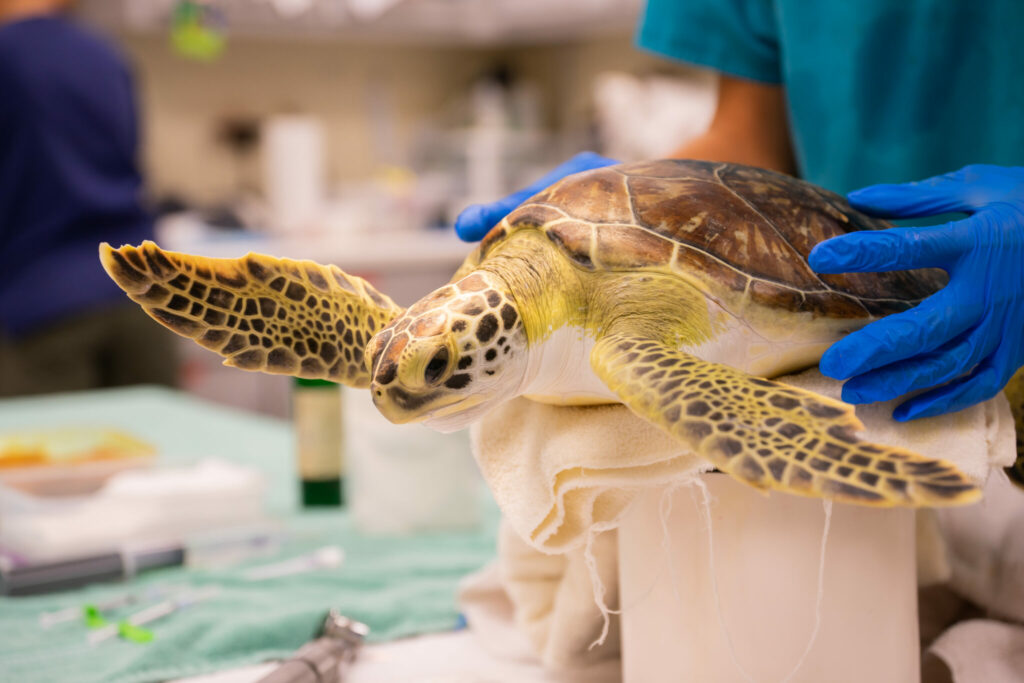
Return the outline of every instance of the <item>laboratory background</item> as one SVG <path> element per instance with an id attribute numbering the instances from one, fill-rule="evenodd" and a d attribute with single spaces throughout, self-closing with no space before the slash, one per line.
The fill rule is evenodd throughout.
<path id="1" fill-rule="evenodd" d="M 449 282 L 475 245 L 454 229 L 465 209 L 510 196 L 575 156 L 578 170 L 667 158 L 708 131 L 721 105 L 717 71 L 637 46 L 644 0 L 0 0 L 0 126 L 0 297 L 0 681 L 249 683 L 420 681 L 926 681 L 1024 681 L 1024 493 L 1009 403 L 1000 396 L 948 415 L 904 423 L 890 419 L 896 402 L 857 408 L 867 440 L 953 462 L 980 504 L 873 508 L 754 490 L 721 474 L 624 408 L 552 406 L 520 398 L 454 431 L 387 420 L 365 386 L 230 367 L 193 333 L 175 334 L 149 317 L 111 281 L 119 264 L 169 263 L 157 250 L 231 260 L 253 253 L 338 267 L 337 284 L 404 309 Z M 199 265 L 185 270 L 181 311 L 229 280 L 226 269 L 202 281 Z M 795 373 L 792 386 L 839 400 L 838 382 Z M 88 209 L 94 217 L 65 230 L 62 221 Z M 921 180 L 895 177 L 879 159 L 879 182 Z M 140 249 L 100 254 L 100 242 Z"/>

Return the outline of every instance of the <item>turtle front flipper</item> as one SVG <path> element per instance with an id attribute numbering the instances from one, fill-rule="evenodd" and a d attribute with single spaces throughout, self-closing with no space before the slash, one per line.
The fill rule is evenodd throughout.
<path id="1" fill-rule="evenodd" d="M 165 251 L 149 240 L 138 247 L 126 245 L 116 249 L 105 243 L 100 246 L 100 259 L 106 271 L 119 286 L 154 319 L 170 329 L 225 357 L 224 364 L 247 370 L 334 381 L 356 387 L 367 387 L 371 377 L 363 357 L 367 342 L 403 310 L 361 278 L 350 276 L 333 266 L 253 254 L 237 259 L 209 258 Z"/>
<path id="2" fill-rule="evenodd" d="M 590 359 L 597 374 L 634 412 L 665 430 L 723 471 L 757 488 L 771 488 L 807 496 L 820 496 L 843 502 L 879 506 L 945 506 L 969 503 L 978 499 L 982 492 L 949 462 L 926 458 L 906 450 L 861 441 L 853 432 L 864 428 L 850 406 L 807 391 L 752 376 L 724 365 L 704 361 L 649 338 L 617 334 L 598 340 Z"/>

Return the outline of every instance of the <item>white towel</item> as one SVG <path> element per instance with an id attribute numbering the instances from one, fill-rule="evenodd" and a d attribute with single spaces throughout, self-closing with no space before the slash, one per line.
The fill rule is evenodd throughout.
<path id="1" fill-rule="evenodd" d="M 619 519 L 638 488 L 689 478 L 711 466 L 707 461 L 686 451 L 684 446 L 620 405 L 592 407 L 550 406 L 519 398 L 495 409 L 473 427 L 474 453 L 482 473 L 509 523 L 523 539 L 540 551 L 558 553 L 582 545 L 588 529 L 595 523 L 613 523 Z M 907 448 L 923 455 L 950 460 L 980 485 L 993 465 L 1008 466 L 1015 458 L 1012 421 L 1006 401 L 1001 397 L 955 414 L 898 424 L 889 417 L 896 403 L 872 404 L 857 407 L 857 415 L 865 425 L 864 437 L 879 443 Z M 839 399 L 841 383 L 823 377 L 815 368 L 779 381 Z"/>
<path id="2" fill-rule="evenodd" d="M 599 648 L 587 649 L 600 636 L 604 621 L 594 599 L 593 586 L 582 548 L 561 555 L 541 553 L 525 543 L 504 521 L 499 532 L 498 560 L 463 580 L 459 593 L 460 607 L 477 639 L 492 656 L 517 661 L 541 661 L 546 667 L 561 672 L 561 681 L 578 680 L 589 683 L 614 682 L 620 680 L 618 619 L 612 622 L 609 636 Z M 608 586 L 604 599 L 610 604 L 617 604 L 617 542 L 615 530 L 599 535 L 592 547 L 600 580 Z"/>
<path id="3" fill-rule="evenodd" d="M 942 634 L 929 650 L 941 658 L 947 665 L 955 683 L 1020 683 L 1024 678 L 1024 626 L 983 619 L 974 619 L 958 623 Z"/>
<path id="4" fill-rule="evenodd" d="M 989 615 L 1018 622 L 1024 625 L 1024 491 L 1010 482 L 1004 474 L 993 475 L 985 488 L 985 497 L 980 504 L 964 508 L 953 508 L 936 511 L 942 535 L 950 549 L 951 574 L 949 584 L 957 592 L 985 609 Z"/>
<path id="5" fill-rule="evenodd" d="M 1024 680 L 1024 535 L 1024 493 L 1001 473 L 995 473 L 987 482 L 984 499 L 979 505 L 937 511 L 937 520 L 949 551 L 951 570 L 947 587 L 981 608 L 987 619 L 976 618 L 954 624 L 932 643 L 929 650 L 947 664 L 955 683 L 1018 683 Z"/>
<path id="6" fill-rule="evenodd" d="M 592 663 L 596 659 L 617 655 L 617 645 L 613 637 L 597 652 L 588 652 L 589 637 L 599 633 L 603 618 L 594 601 L 594 590 L 586 570 L 585 543 L 594 528 L 614 528 L 640 488 L 690 480 L 711 465 L 623 406 L 577 407 L 551 406 L 517 398 L 489 413 L 473 430 L 474 454 L 510 528 L 519 538 L 503 532 L 496 575 L 492 573 L 492 588 L 502 591 L 511 603 L 516 620 L 546 664 L 561 667 Z M 1012 420 L 1006 400 L 1000 397 L 952 415 L 899 424 L 890 418 L 896 402 L 857 407 L 857 414 L 866 427 L 863 437 L 879 443 L 907 448 L 923 455 L 949 460 L 980 484 L 992 467 L 1009 465 L 1015 457 Z M 616 552 L 613 533 L 600 535 L 591 549 L 591 561 L 604 585 L 606 603 L 615 607 Z M 838 399 L 842 384 L 823 377 L 816 369 L 780 379 L 786 383 Z M 486 592 L 478 587 L 462 600 L 472 623 L 472 611 Z M 941 564 L 942 549 L 932 548 L 928 554 Z M 931 570 L 933 580 L 948 572 L 942 567 Z M 561 558 L 544 558 L 552 554 L 566 555 Z"/>

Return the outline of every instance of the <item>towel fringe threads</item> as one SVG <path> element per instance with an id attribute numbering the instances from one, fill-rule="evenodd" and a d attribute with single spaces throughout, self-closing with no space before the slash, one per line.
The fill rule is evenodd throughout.
<path id="1" fill-rule="evenodd" d="M 598 572 L 596 558 L 593 553 L 593 543 L 597 533 L 617 528 L 619 523 L 609 523 L 595 524 L 590 527 L 584 549 L 584 557 L 593 588 L 595 604 L 601 612 L 603 620 L 602 630 L 598 638 L 589 645 L 588 651 L 603 644 L 606 640 L 610 629 L 610 615 L 620 615 L 634 605 L 612 609 L 608 607 L 604 599 L 605 589 Z M 680 599 L 675 579 L 674 566 L 671 556 L 671 540 L 668 531 L 667 521 L 672 509 L 671 495 L 678 489 L 687 485 L 699 475 L 695 473 L 686 478 L 669 484 L 664 490 L 659 501 L 659 509 L 663 533 L 662 545 L 670 572 L 670 580 L 678 602 Z M 660 572 L 634 604 L 640 604 L 652 592 L 661 576 Z"/>
<path id="2" fill-rule="evenodd" d="M 685 480 L 671 484 L 664 490 L 659 501 L 659 516 L 663 535 L 662 544 L 665 560 L 668 566 L 670 583 L 677 603 L 681 605 L 681 599 L 678 589 L 675 566 L 671 551 L 671 535 L 669 531 L 668 522 L 672 509 L 672 495 L 680 488 L 699 480 L 699 475 L 695 475 Z"/>
<path id="3" fill-rule="evenodd" d="M 702 515 L 708 540 L 709 570 L 711 574 L 713 595 L 720 627 L 726 642 L 731 662 L 740 674 L 751 683 L 756 683 L 755 679 L 747 672 L 739 662 L 731 635 L 725 623 L 720 596 L 715 565 L 711 511 L 711 495 L 704 481 L 695 478 L 693 484 L 702 491 Z M 812 649 L 820 630 L 824 588 L 824 574 L 827 540 L 829 534 L 834 501 L 823 499 L 824 520 L 819 559 L 813 629 L 805 649 L 795 665 L 779 683 L 788 683 L 803 666 Z"/>
<path id="4" fill-rule="evenodd" d="M 617 528 L 618 524 L 614 522 L 603 522 L 591 525 L 587 532 L 586 542 L 584 548 L 584 559 L 591 581 L 593 589 L 594 601 L 601 613 L 603 622 L 601 631 L 597 639 L 589 645 L 588 652 L 598 646 L 603 645 L 607 638 L 610 628 L 610 614 L 619 612 L 610 609 L 607 605 L 604 598 L 606 590 L 597 567 L 597 561 L 593 551 L 593 545 L 597 535 L 605 531 Z"/>
<path id="5" fill-rule="evenodd" d="M 665 488 L 659 500 L 659 516 L 663 533 L 662 546 L 669 571 L 669 580 L 677 603 L 682 604 L 676 579 L 676 573 L 671 551 L 671 539 L 668 523 L 672 510 L 672 496 L 676 490 L 684 486 L 692 486 L 700 490 L 702 495 L 699 508 L 708 541 L 708 558 L 712 592 L 720 628 L 725 639 L 731 663 L 744 679 L 752 683 L 757 682 L 740 663 L 731 634 L 724 620 L 716 568 L 711 510 L 713 498 L 705 482 L 697 476 L 686 480 L 674 482 Z M 606 643 L 610 628 L 610 615 L 621 614 L 626 608 L 616 610 L 609 608 L 605 601 L 606 588 L 600 576 L 593 547 L 597 534 L 618 527 L 617 522 L 594 523 L 588 530 L 583 555 L 592 584 L 594 601 L 602 616 L 602 628 L 598 637 L 589 645 L 588 651 Z M 833 501 L 826 499 L 822 501 L 824 517 L 817 576 L 817 586 L 814 613 L 814 625 L 806 646 L 794 666 L 779 683 L 789 683 L 804 665 L 820 632 L 824 589 L 824 576 L 827 542 L 830 531 L 833 508 Z M 653 582 L 647 593 L 655 586 Z"/>
<path id="6" fill-rule="evenodd" d="M 794 667 L 781 683 L 787 683 L 793 678 L 803 665 L 811 650 L 819 633 L 822 619 L 822 610 L 824 586 L 825 554 L 826 546 L 829 533 L 833 508 L 833 501 L 829 499 L 823 499 L 824 520 L 817 580 L 817 589 L 815 607 L 815 621 L 811 636 L 803 653 Z"/>

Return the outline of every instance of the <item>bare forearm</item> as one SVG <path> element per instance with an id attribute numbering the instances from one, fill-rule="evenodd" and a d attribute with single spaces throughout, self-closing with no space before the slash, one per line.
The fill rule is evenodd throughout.
<path id="1" fill-rule="evenodd" d="M 758 144 L 751 144 L 734 136 L 714 134 L 710 131 L 693 139 L 672 153 L 672 157 L 679 158 L 702 159 L 712 161 L 720 161 L 744 164 L 778 171 L 792 175 L 795 171 L 795 165 L 790 151 L 786 148 L 780 148 Z"/>
<path id="2" fill-rule="evenodd" d="M 721 81 L 716 114 L 708 131 L 690 141 L 672 153 L 673 157 L 702 159 L 746 164 L 788 173 L 795 173 L 795 163 L 790 142 L 783 89 L 779 86 L 759 84 L 724 76 Z"/>

